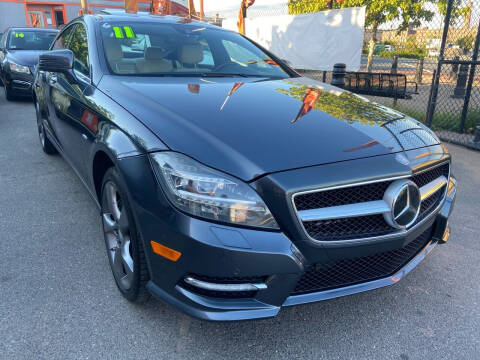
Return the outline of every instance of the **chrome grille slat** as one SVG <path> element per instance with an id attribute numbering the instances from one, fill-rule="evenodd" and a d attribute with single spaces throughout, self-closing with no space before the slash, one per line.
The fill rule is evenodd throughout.
<path id="1" fill-rule="evenodd" d="M 346 218 L 381 214 L 390 212 L 391 210 L 387 203 L 383 200 L 374 200 L 374 201 L 328 207 L 305 210 L 298 211 L 298 215 L 302 222 Z M 447 178 L 443 175 L 420 188 L 421 201 L 423 201 L 427 199 L 447 184 Z"/>
<path id="2" fill-rule="evenodd" d="M 449 162 L 444 162 L 418 172 L 410 176 L 399 177 L 394 179 L 376 180 L 372 183 L 350 184 L 340 187 L 322 189 L 297 193 L 292 196 L 292 203 L 300 223 L 307 234 L 312 240 L 327 242 L 347 240 L 361 240 L 384 235 L 403 233 L 407 230 L 399 230 L 390 226 L 384 221 L 383 216 L 391 211 L 390 207 L 382 198 L 385 191 L 392 182 L 398 179 L 410 179 L 420 188 L 421 202 L 420 213 L 416 221 L 411 227 L 416 225 L 434 212 L 443 199 L 445 195 L 450 173 Z M 358 199 L 365 200 L 370 197 L 370 201 L 353 201 Z M 314 207 L 315 203 L 321 206 Z"/>
<path id="3" fill-rule="evenodd" d="M 303 222 L 310 221 L 345 218 L 379 214 L 385 213 L 390 211 L 388 204 L 383 200 L 375 200 L 375 201 L 344 205 L 335 206 L 333 207 L 304 210 L 298 211 L 298 215 Z"/>

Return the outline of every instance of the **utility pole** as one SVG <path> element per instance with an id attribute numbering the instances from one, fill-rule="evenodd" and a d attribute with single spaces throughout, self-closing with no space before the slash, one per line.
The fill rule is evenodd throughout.
<path id="1" fill-rule="evenodd" d="M 159 0 L 151 0 L 150 7 L 150 14 L 154 15 L 158 15 L 160 14 L 159 7 Z"/>
<path id="2" fill-rule="evenodd" d="M 238 31 L 239 33 L 244 35 L 246 34 L 245 25 L 245 20 L 247 16 L 247 9 L 254 4 L 255 0 L 242 0 L 241 3 L 238 19 L 237 23 Z"/>
<path id="3" fill-rule="evenodd" d="M 204 19 L 204 0 L 200 0 L 200 21 L 203 21 Z"/>
<path id="4" fill-rule="evenodd" d="M 85 15 L 90 13 L 88 7 L 88 0 L 81 0 L 81 9 L 79 11 L 79 15 Z"/>
<path id="5" fill-rule="evenodd" d="M 189 0 L 188 2 L 188 6 L 189 16 L 190 17 L 195 14 L 195 9 L 193 0 Z"/>

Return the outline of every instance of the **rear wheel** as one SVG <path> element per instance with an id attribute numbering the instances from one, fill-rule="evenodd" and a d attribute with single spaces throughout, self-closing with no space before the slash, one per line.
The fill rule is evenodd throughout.
<path id="1" fill-rule="evenodd" d="M 42 149 L 46 154 L 51 155 L 52 155 L 58 152 L 57 151 L 53 144 L 51 142 L 46 135 L 44 125 L 41 116 L 38 102 L 34 101 L 35 108 L 36 112 L 37 122 L 37 126 L 39 137 L 40 142 Z"/>
<path id="2" fill-rule="evenodd" d="M 133 302 L 142 302 L 148 300 L 149 294 L 145 287 L 149 277 L 143 246 L 135 225 L 134 219 L 132 215 L 125 188 L 120 178 L 118 171 L 114 168 L 110 168 L 105 174 L 102 185 L 102 218 L 104 235 L 109 261 L 114 278 L 118 288 L 124 297 Z"/>

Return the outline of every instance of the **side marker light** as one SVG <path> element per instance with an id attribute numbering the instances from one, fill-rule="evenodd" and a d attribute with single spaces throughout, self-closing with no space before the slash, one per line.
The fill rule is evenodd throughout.
<path id="1" fill-rule="evenodd" d="M 154 241 L 151 241 L 151 245 L 153 252 L 174 262 L 175 262 L 180 258 L 182 254 L 181 253 L 177 251 L 167 247 Z"/>

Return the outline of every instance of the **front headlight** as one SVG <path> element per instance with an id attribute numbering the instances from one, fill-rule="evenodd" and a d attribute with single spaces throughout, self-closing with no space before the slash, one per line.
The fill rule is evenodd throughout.
<path id="1" fill-rule="evenodd" d="M 203 165 L 184 155 L 173 152 L 160 152 L 152 155 L 154 169 L 168 197 L 177 208 L 193 215 L 211 220 L 249 226 L 259 227 L 271 229 L 278 229 L 278 225 L 266 205 L 256 192 L 248 185 L 239 180 Z"/>
<path id="2" fill-rule="evenodd" d="M 30 73 L 30 69 L 26 66 L 21 65 L 11 62 L 10 63 L 10 70 L 14 72 L 20 73 L 24 73 L 28 74 Z"/>

